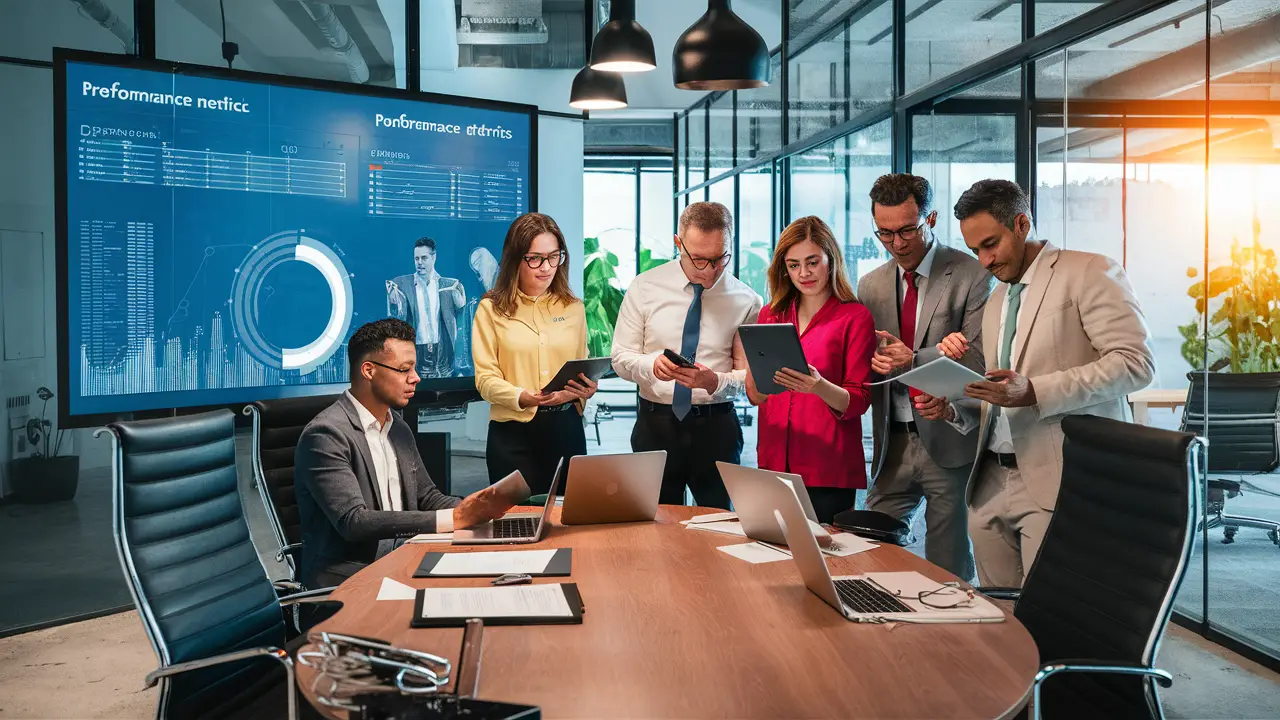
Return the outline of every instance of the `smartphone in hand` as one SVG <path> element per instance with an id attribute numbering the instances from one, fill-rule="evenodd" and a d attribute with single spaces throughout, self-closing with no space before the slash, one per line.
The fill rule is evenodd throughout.
<path id="1" fill-rule="evenodd" d="M 678 367 L 691 369 L 698 367 L 693 363 L 679 354 L 669 349 L 664 349 L 663 353 L 666 358 Z"/>

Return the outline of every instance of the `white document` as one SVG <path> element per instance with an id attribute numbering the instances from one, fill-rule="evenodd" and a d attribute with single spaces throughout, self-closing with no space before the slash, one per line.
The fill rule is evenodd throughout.
<path id="1" fill-rule="evenodd" d="M 531 574 L 544 572 L 557 550 L 546 550 L 512 551 L 488 551 L 445 554 L 429 573 L 433 576 L 466 575 L 501 575 L 511 573 Z"/>
<path id="2" fill-rule="evenodd" d="M 719 512 L 717 513 L 705 514 L 696 516 L 681 523 L 686 525 L 693 524 L 697 524 L 727 520 L 736 520 L 738 517 L 735 512 Z"/>
<path id="3" fill-rule="evenodd" d="M 785 560 L 791 557 L 790 553 L 759 542 L 745 543 L 718 547 L 722 552 L 753 564 L 758 564 Z"/>
<path id="4" fill-rule="evenodd" d="M 824 554 L 839 557 L 844 557 L 875 549 L 879 545 L 851 533 L 836 533 L 831 536 L 831 544 L 826 547 L 820 548 Z"/>
<path id="5" fill-rule="evenodd" d="M 452 537 L 452 533 L 422 533 L 414 536 L 405 541 L 407 544 L 420 543 L 451 543 Z"/>
<path id="6" fill-rule="evenodd" d="M 930 395 L 953 401 L 964 397 L 964 387 L 970 383 L 984 381 L 985 377 L 947 357 L 944 356 L 890 379 L 867 384 L 876 385 L 892 382 L 900 382 Z"/>
<path id="7" fill-rule="evenodd" d="M 378 594 L 376 599 L 380 601 L 383 600 L 411 600 L 415 599 L 416 593 L 415 589 L 388 577 L 384 577 Z"/>
<path id="8" fill-rule="evenodd" d="M 489 618 L 512 617 L 570 617 L 572 613 L 560 584 L 539 585 L 507 586 L 468 588 L 431 588 L 424 590 L 421 617 L 426 618 Z"/>
<path id="9" fill-rule="evenodd" d="M 746 534 L 740 523 L 735 521 L 718 521 L 714 522 L 710 522 L 686 525 L 687 529 L 713 532 L 742 537 L 746 537 Z"/>

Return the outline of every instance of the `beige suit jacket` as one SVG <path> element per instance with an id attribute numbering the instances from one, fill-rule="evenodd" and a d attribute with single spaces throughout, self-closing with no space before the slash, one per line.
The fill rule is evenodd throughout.
<path id="1" fill-rule="evenodd" d="M 1030 380 L 1038 403 L 1029 407 L 1005 409 L 1019 469 L 1034 501 L 1047 511 L 1055 508 L 1062 471 L 1063 434 L 1059 423 L 1066 415 L 1085 414 L 1132 421 L 1126 395 L 1146 387 L 1155 375 L 1155 363 L 1144 316 L 1123 267 L 1104 255 L 1061 249 L 1046 243 L 1033 279 L 1024 292 L 1012 369 Z M 983 347 L 988 369 L 998 368 L 1001 316 L 1009 286 L 1002 282 L 990 297 L 983 315 Z M 995 417 L 990 404 L 983 402 L 977 419 L 979 459 L 988 448 Z M 965 426 L 973 427 L 972 405 L 955 404 Z M 975 462 L 966 496 L 971 499 L 983 462 Z"/>

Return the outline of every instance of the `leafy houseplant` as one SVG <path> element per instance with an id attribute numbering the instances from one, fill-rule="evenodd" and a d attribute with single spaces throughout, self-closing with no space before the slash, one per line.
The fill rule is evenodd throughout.
<path id="1" fill-rule="evenodd" d="M 47 404 L 55 396 L 48 388 L 42 387 L 37 390 L 37 396 L 44 401 L 40 417 L 29 420 L 26 427 L 27 439 L 35 450 L 32 456 L 12 460 L 10 464 L 10 476 L 15 501 L 39 503 L 72 500 L 78 488 L 79 456 L 58 456 L 64 431 L 60 428 L 55 435 L 52 431 L 52 422 L 47 419 Z"/>
<path id="2" fill-rule="evenodd" d="M 617 270 L 620 261 L 614 253 L 600 247 L 599 237 L 591 237 L 584 240 L 585 265 L 584 270 L 584 300 L 588 331 L 588 353 L 592 358 L 611 355 L 612 338 L 624 292 L 618 285 Z M 668 258 L 654 257 L 651 248 L 641 248 L 638 260 L 638 272 L 642 273 L 667 262 Z"/>
<path id="3" fill-rule="evenodd" d="M 1227 370 L 1236 373 L 1280 371 L 1280 278 L 1277 274 L 1277 260 L 1275 251 L 1262 246 L 1259 241 L 1260 226 L 1255 218 L 1252 246 L 1242 248 L 1235 239 L 1231 248 L 1231 264 L 1214 268 L 1208 274 L 1208 282 L 1198 281 L 1190 286 L 1187 294 L 1196 301 L 1197 321 L 1178 327 L 1184 341 L 1180 349 L 1183 356 L 1195 370 L 1204 370 L 1205 339 L 1200 332 L 1211 300 L 1220 299 L 1221 303 L 1208 319 L 1209 372 Z M 1189 267 L 1188 277 L 1197 277 L 1197 270 Z"/>

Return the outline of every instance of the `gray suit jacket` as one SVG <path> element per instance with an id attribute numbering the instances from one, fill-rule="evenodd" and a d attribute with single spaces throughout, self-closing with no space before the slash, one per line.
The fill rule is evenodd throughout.
<path id="1" fill-rule="evenodd" d="M 929 362 L 941 356 L 935 345 L 952 332 L 962 332 L 970 343 L 970 350 L 959 362 L 980 373 L 985 369 L 982 340 L 982 320 L 984 308 L 992 287 L 993 278 L 970 254 L 939 244 L 936 250 L 917 325 L 913 350 L 917 352 L 913 366 Z M 857 293 L 860 300 L 872 313 L 876 328 L 900 337 L 897 263 L 891 260 L 867 274 L 859 281 Z M 958 468 L 974 462 L 977 446 L 973 433 L 965 436 L 945 422 L 924 420 L 913 410 L 920 437 L 935 463 L 944 468 Z M 874 387 L 872 395 L 872 419 L 874 450 L 871 477 L 877 477 L 883 466 L 891 415 L 890 384 Z"/>
<path id="2" fill-rule="evenodd" d="M 435 511 L 458 506 L 460 499 L 441 494 L 428 475 L 408 424 L 395 412 L 389 439 L 395 451 L 403 493 L 403 511 L 386 511 L 381 508 L 369 447 L 354 403 L 344 394 L 305 426 L 295 450 L 295 491 L 300 514 L 302 546 L 299 580 L 309 588 L 332 586 L 395 547 L 397 539 L 436 531 Z"/>
<path id="3" fill-rule="evenodd" d="M 458 305 L 456 296 L 449 288 L 456 283 L 461 288 L 461 283 L 457 279 L 440 276 L 438 281 L 440 290 L 438 306 L 440 319 L 443 323 L 439 329 L 441 342 L 448 344 L 450 354 L 454 353 L 458 345 L 458 318 L 466 304 L 465 299 Z M 415 273 L 396 277 L 392 280 L 404 295 L 404 301 L 398 308 L 388 296 L 388 314 L 411 324 L 416 328 L 427 310 L 418 304 L 415 286 Z"/>

